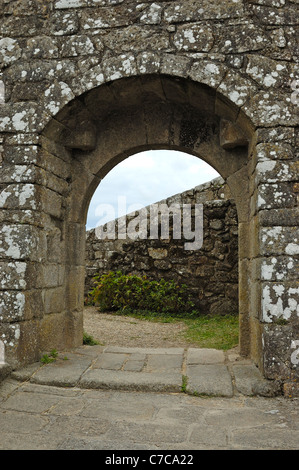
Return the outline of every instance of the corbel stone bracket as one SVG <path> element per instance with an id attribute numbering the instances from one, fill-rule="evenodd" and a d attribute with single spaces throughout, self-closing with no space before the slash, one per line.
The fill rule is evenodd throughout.
<path id="1" fill-rule="evenodd" d="M 90 151 L 95 149 L 97 140 L 96 135 L 96 130 L 94 126 L 91 122 L 83 122 L 75 127 L 74 129 L 70 130 L 64 130 L 60 138 L 61 143 L 66 147 L 72 149 L 78 149 L 84 151 Z"/>
<path id="2" fill-rule="evenodd" d="M 232 149 L 238 147 L 243 147 L 248 145 L 248 141 L 242 132 L 235 124 L 230 121 L 221 118 L 220 127 L 220 146 L 224 149 Z"/>

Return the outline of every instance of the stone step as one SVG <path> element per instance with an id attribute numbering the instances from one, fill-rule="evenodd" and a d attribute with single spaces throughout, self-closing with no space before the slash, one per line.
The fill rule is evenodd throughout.
<path id="1" fill-rule="evenodd" d="M 16 371 L 11 374 L 13 378 L 22 381 L 26 380 L 38 384 L 65 387 L 77 387 L 85 389 L 100 389 L 123 390 L 151 392 L 182 392 L 194 395 L 233 397 L 240 394 L 250 396 L 256 394 L 266 396 L 274 396 L 279 393 L 279 388 L 275 382 L 265 380 L 257 368 L 251 362 L 237 357 L 230 361 L 227 355 L 222 351 L 211 349 L 200 349 L 192 348 L 185 350 L 181 348 L 155 349 L 145 348 L 89 347 L 85 346 L 74 351 L 61 354 L 53 363 L 47 364 L 36 363 Z"/>

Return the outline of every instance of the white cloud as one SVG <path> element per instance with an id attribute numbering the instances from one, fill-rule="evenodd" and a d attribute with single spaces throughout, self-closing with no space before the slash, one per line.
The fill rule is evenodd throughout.
<path id="1" fill-rule="evenodd" d="M 154 154 L 152 156 L 150 152 L 143 152 L 134 155 L 126 159 L 118 165 L 118 169 L 121 168 L 121 172 L 124 169 L 143 169 L 154 168 L 156 164 Z M 117 171 L 116 167 L 114 171 Z"/>
<path id="2" fill-rule="evenodd" d="M 107 174 L 98 187 L 94 194 L 90 204 L 86 227 L 88 229 L 96 227 L 100 222 L 102 218 L 102 214 L 99 207 L 102 204 L 108 204 L 113 205 L 116 217 L 124 215 L 133 204 L 140 208 L 168 197 L 192 188 L 219 176 L 219 174 L 209 165 L 195 156 L 176 151 L 162 150 L 164 151 L 149 151 L 136 154 L 128 158 L 119 164 Z M 118 214 L 118 199 L 120 196 L 126 203 L 126 211 L 122 211 Z"/>

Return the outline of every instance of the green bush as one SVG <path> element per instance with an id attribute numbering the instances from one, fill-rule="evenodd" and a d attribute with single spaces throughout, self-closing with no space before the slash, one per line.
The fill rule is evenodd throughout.
<path id="1" fill-rule="evenodd" d="M 127 275 L 123 274 L 119 271 L 116 272 L 110 272 L 101 276 L 97 275 L 94 279 L 96 285 L 89 295 L 89 299 L 92 304 L 97 304 L 102 311 L 135 310 L 152 310 L 156 312 L 166 312 L 171 313 L 183 311 L 190 311 L 195 305 L 190 301 L 186 286 L 183 284 L 180 286 L 173 281 L 167 281 L 163 279 L 158 281 L 150 280 L 145 276 L 141 277 L 132 274 Z"/>

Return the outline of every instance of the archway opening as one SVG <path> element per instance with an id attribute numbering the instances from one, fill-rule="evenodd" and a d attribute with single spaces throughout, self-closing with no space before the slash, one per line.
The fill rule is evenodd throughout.
<path id="1" fill-rule="evenodd" d="M 38 324 L 39 334 L 36 350 L 46 350 L 54 345 L 59 349 L 82 344 L 85 265 L 85 236 L 88 208 L 92 197 L 100 182 L 117 164 L 142 151 L 155 150 L 174 150 L 184 152 L 203 160 L 216 169 L 229 187 L 237 208 L 239 227 L 244 237 L 249 232 L 250 202 L 249 189 L 248 144 L 251 138 L 251 128 L 238 108 L 211 88 L 188 79 L 176 78 L 160 74 L 120 79 L 109 82 L 88 91 L 68 103 L 49 123 L 42 135 L 42 158 L 55 163 L 55 192 L 52 188 L 53 180 L 48 180 L 40 193 L 40 203 L 46 216 L 43 220 L 43 236 L 47 243 L 47 251 L 42 270 L 43 285 L 39 285 L 39 278 L 35 274 L 42 296 L 43 314 Z M 250 246 L 243 242 L 239 257 L 241 292 L 239 296 L 240 332 L 241 354 L 250 355 L 251 325 L 257 322 L 256 317 L 249 318 L 248 277 L 248 263 Z M 258 354 L 260 339 L 257 330 L 255 348 Z"/>
<path id="2" fill-rule="evenodd" d="M 219 317 L 231 323 L 231 315 L 238 316 L 238 227 L 236 208 L 228 187 L 217 171 L 204 161 L 183 152 L 167 150 L 155 150 L 135 154 L 117 165 L 107 175 L 99 185 L 91 201 L 87 218 L 85 298 L 85 304 L 90 306 L 92 298 L 88 294 L 94 287 L 94 276 L 106 276 L 110 272 L 132 275 L 154 281 L 174 282 L 183 287 L 192 305 L 192 316 Z M 101 314 L 96 313 L 99 309 L 85 308 L 84 315 L 89 333 L 98 335 L 101 330 L 100 318 L 103 318 L 102 341 L 117 340 L 116 332 L 109 336 L 109 321 L 116 322 L 115 317 L 109 317 L 106 312 L 115 309 L 110 291 L 111 302 L 105 302 L 107 311 L 102 303 Z M 154 233 L 151 218 L 154 207 L 162 211 L 167 207 L 168 231 L 166 235 L 160 230 Z M 188 231 L 186 215 L 190 209 L 193 242 L 186 251 Z M 172 305 L 177 317 L 188 316 L 187 309 L 191 310 L 186 301 L 180 307 L 180 312 Z M 130 300 L 122 306 L 127 311 L 139 307 Z M 174 207 L 178 208 L 179 227 L 170 225 L 177 223 L 177 218 L 172 220 Z M 143 223 L 140 218 L 145 211 L 146 217 L 146 233 L 139 228 Z M 124 329 L 119 335 L 118 341 L 123 342 Z M 202 235 L 195 235 L 195 230 L 202 230 Z M 134 223 L 134 233 L 128 233 Z M 106 223 L 114 230 L 109 233 Z M 202 212 L 194 214 L 201 205 Z M 125 327 L 123 318 L 120 328 Z M 122 225 L 121 234 L 117 229 Z M 116 288 L 116 298 L 120 295 Z M 124 226 L 127 232 L 124 237 Z"/>

